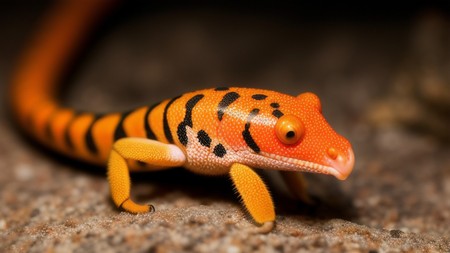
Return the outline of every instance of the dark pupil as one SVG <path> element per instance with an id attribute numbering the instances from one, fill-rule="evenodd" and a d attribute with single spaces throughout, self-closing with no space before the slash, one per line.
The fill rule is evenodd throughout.
<path id="1" fill-rule="evenodd" d="M 286 133 L 286 137 L 289 138 L 291 138 L 295 136 L 295 132 L 293 131 L 289 131 Z"/>

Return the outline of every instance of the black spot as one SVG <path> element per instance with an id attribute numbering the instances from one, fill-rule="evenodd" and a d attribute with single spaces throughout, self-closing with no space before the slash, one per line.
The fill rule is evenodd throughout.
<path id="1" fill-rule="evenodd" d="M 277 109 L 278 110 L 274 110 L 272 113 L 272 115 L 273 115 L 278 118 L 282 117 L 284 115 L 281 111 Z"/>
<path id="2" fill-rule="evenodd" d="M 219 144 L 215 146 L 213 152 L 216 156 L 221 158 L 225 156 L 226 155 L 226 151 L 225 147 L 221 144 Z"/>
<path id="3" fill-rule="evenodd" d="M 210 147 L 211 142 L 211 138 L 209 136 L 204 130 L 200 130 L 197 135 L 197 137 L 201 145 L 206 147 Z"/>
<path id="4" fill-rule="evenodd" d="M 239 98 L 240 96 L 238 93 L 234 92 L 230 92 L 226 94 L 225 94 L 221 101 L 219 102 L 218 109 L 218 119 L 221 120 L 222 120 L 226 108 Z"/>
<path id="5" fill-rule="evenodd" d="M 122 114 L 118 123 L 115 130 L 114 135 L 114 140 L 117 140 L 122 138 L 127 137 L 125 130 L 123 126 L 124 121 L 128 115 L 129 115 L 134 111 L 129 111 Z"/>
<path id="6" fill-rule="evenodd" d="M 173 139 L 170 128 L 168 122 L 167 116 L 168 110 L 172 103 L 176 100 L 181 97 L 181 95 L 171 99 L 167 104 L 164 109 L 163 116 L 163 128 L 165 136 L 169 143 L 173 143 Z"/>
<path id="7" fill-rule="evenodd" d="M 225 91 L 230 89 L 227 87 L 218 87 L 213 90 L 218 91 Z"/>
<path id="8" fill-rule="evenodd" d="M 268 95 L 261 94 L 256 94 L 252 96 L 253 99 L 258 100 L 263 100 L 268 97 L 266 96 Z"/>
<path id="9" fill-rule="evenodd" d="M 251 120 L 259 113 L 259 109 L 255 108 L 250 113 L 247 118 L 246 124 L 245 125 L 245 129 L 242 133 L 244 140 L 249 147 L 255 152 L 258 153 L 260 152 L 260 148 L 259 147 L 254 140 L 251 135 L 250 131 L 249 131 L 251 123 Z"/>
<path id="10" fill-rule="evenodd" d="M 271 103 L 270 106 L 273 108 L 279 108 L 280 106 L 278 103 L 274 102 L 275 103 Z"/>
<path id="11" fill-rule="evenodd" d="M 148 109 L 145 114 L 144 119 L 144 128 L 146 133 L 146 137 L 149 139 L 156 139 L 156 137 L 153 131 L 150 126 L 150 121 L 149 117 L 151 112 L 156 106 L 160 104 L 161 103 L 157 103 L 148 108 Z"/>
<path id="12" fill-rule="evenodd" d="M 186 111 L 184 119 L 178 126 L 177 131 L 178 138 L 181 143 L 185 146 L 187 145 L 188 141 L 188 139 L 186 131 L 186 126 L 192 127 L 193 126 L 192 117 L 192 113 L 193 109 L 195 106 L 204 96 L 203 94 L 200 94 L 196 95 L 187 101 L 186 106 Z"/>
<path id="13" fill-rule="evenodd" d="M 85 137 L 85 141 L 87 148 L 92 154 L 96 154 L 98 153 L 98 149 L 95 143 L 92 132 L 94 124 L 101 118 L 101 115 L 94 115 L 94 118 L 90 124 L 86 132 Z"/>

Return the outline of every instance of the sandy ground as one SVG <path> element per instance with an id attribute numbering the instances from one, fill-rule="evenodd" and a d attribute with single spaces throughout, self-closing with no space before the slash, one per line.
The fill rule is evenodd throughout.
<path id="1" fill-rule="evenodd" d="M 450 148 L 445 136 L 448 117 L 445 96 L 449 89 L 450 49 L 450 16 L 446 13 L 416 10 L 397 18 L 359 15 L 343 18 L 299 18 L 291 12 L 285 15 L 276 12 L 207 8 L 188 7 L 135 11 L 118 21 L 97 41 L 77 69 L 66 92 L 66 102 L 76 108 L 101 112 L 125 109 L 154 102 L 194 89 L 227 85 L 273 89 L 291 94 L 307 91 L 316 92 L 322 100 L 324 114 L 333 127 L 352 142 L 356 157 L 356 168 L 348 180 L 340 181 L 321 175 L 307 175 L 312 204 L 299 203 L 289 196 L 274 173 L 263 174 L 273 192 L 277 213 L 276 230 L 266 235 L 249 233 L 253 225 L 241 206 L 228 178 L 216 178 L 193 175 L 181 169 L 134 175 L 133 196 L 137 201 L 153 203 L 157 210 L 154 214 L 134 215 L 118 211 L 110 200 L 104 169 L 62 158 L 23 138 L 11 123 L 5 106 L 0 112 L 0 252 L 355 252 L 450 252 Z M 5 6 L 13 10 L 2 15 L 1 31 L 7 34 L 0 41 L 0 88 L 3 95 L 16 56 L 44 7 Z M 408 91 L 420 87 L 424 68 L 432 69 L 432 76 L 442 81 L 438 98 L 430 100 L 440 105 L 438 111 L 429 100 Z M 396 102 L 399 93 L 424 112 L 410 115 L 409 108 L 391 106 Z M 436 124 L 422 125 L 416 122 L 428 122 L 426 111 L 436 112 Z"/>

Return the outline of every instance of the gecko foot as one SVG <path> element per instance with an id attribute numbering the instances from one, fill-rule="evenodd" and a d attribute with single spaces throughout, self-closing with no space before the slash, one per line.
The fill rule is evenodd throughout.
<path id="1" fill-rule="evenodd" d="M 251 230 L 251 233 L 256 234 L 266 234 L 272 231 L 275 226 L 275 222 L 273 221 L 267 221 L 269 222 L 265 222 L 260 226 Z"/>
<path id="2" fill-rule="evenodd" d="M 118 207 L 126 211 L 134 214 L 143 213 L 150 213 L 155 212 L 155 210 L 154 206 L 150 204 L 148 205 L 141 205 L 134 202 L 128 198 L 126 200 L 122 202 L 122 204 Z"/>

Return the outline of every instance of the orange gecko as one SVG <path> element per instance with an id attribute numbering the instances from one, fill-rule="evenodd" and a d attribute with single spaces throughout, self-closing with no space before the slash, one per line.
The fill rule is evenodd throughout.
<path id="1" fill-rule="evenodd" d="M 112 199 L 117 206 L 131 213 L 143 213 L 155 210 L 153 206 L 135 203 L 130 197 L 130 171 L 143 170 L 158 170 L 182 166 L 193 172 L 208 175 L 229 175 L 251 217 L 261 226 L 262 231 L 269 231 L 273 228 L 275 219 L 274 205 L 268 189 L 254 168 L 280 171 L 293 194 L 300 197 L 304 194 L 304 184 L 300 172 L 313 172 L 333 175 L 343 181 L 351 172 L 355 161 L 350 142 L 335 132 L 326 121 L 321 112 L 321 105 L 317 96 L 311 93 L 305 93 L 295 96 L 260 89 L 221 87 L 192 92 L 148 106 L 144 106 L 124 113 L 98 114 L 78 111 L 61 106 L 57 99 L 57 84 L 76 48 L 97 17 L 107 9 L 104 5 L 107 1 L 60 1 L 58 6 L 48 17 L 32 46 L 25 54 L 14 77 L 11 92 L 11 106 L 18 123 L 26 133 L 47 146 L 66 155 L 92 163 L 106 165 Z"/>

